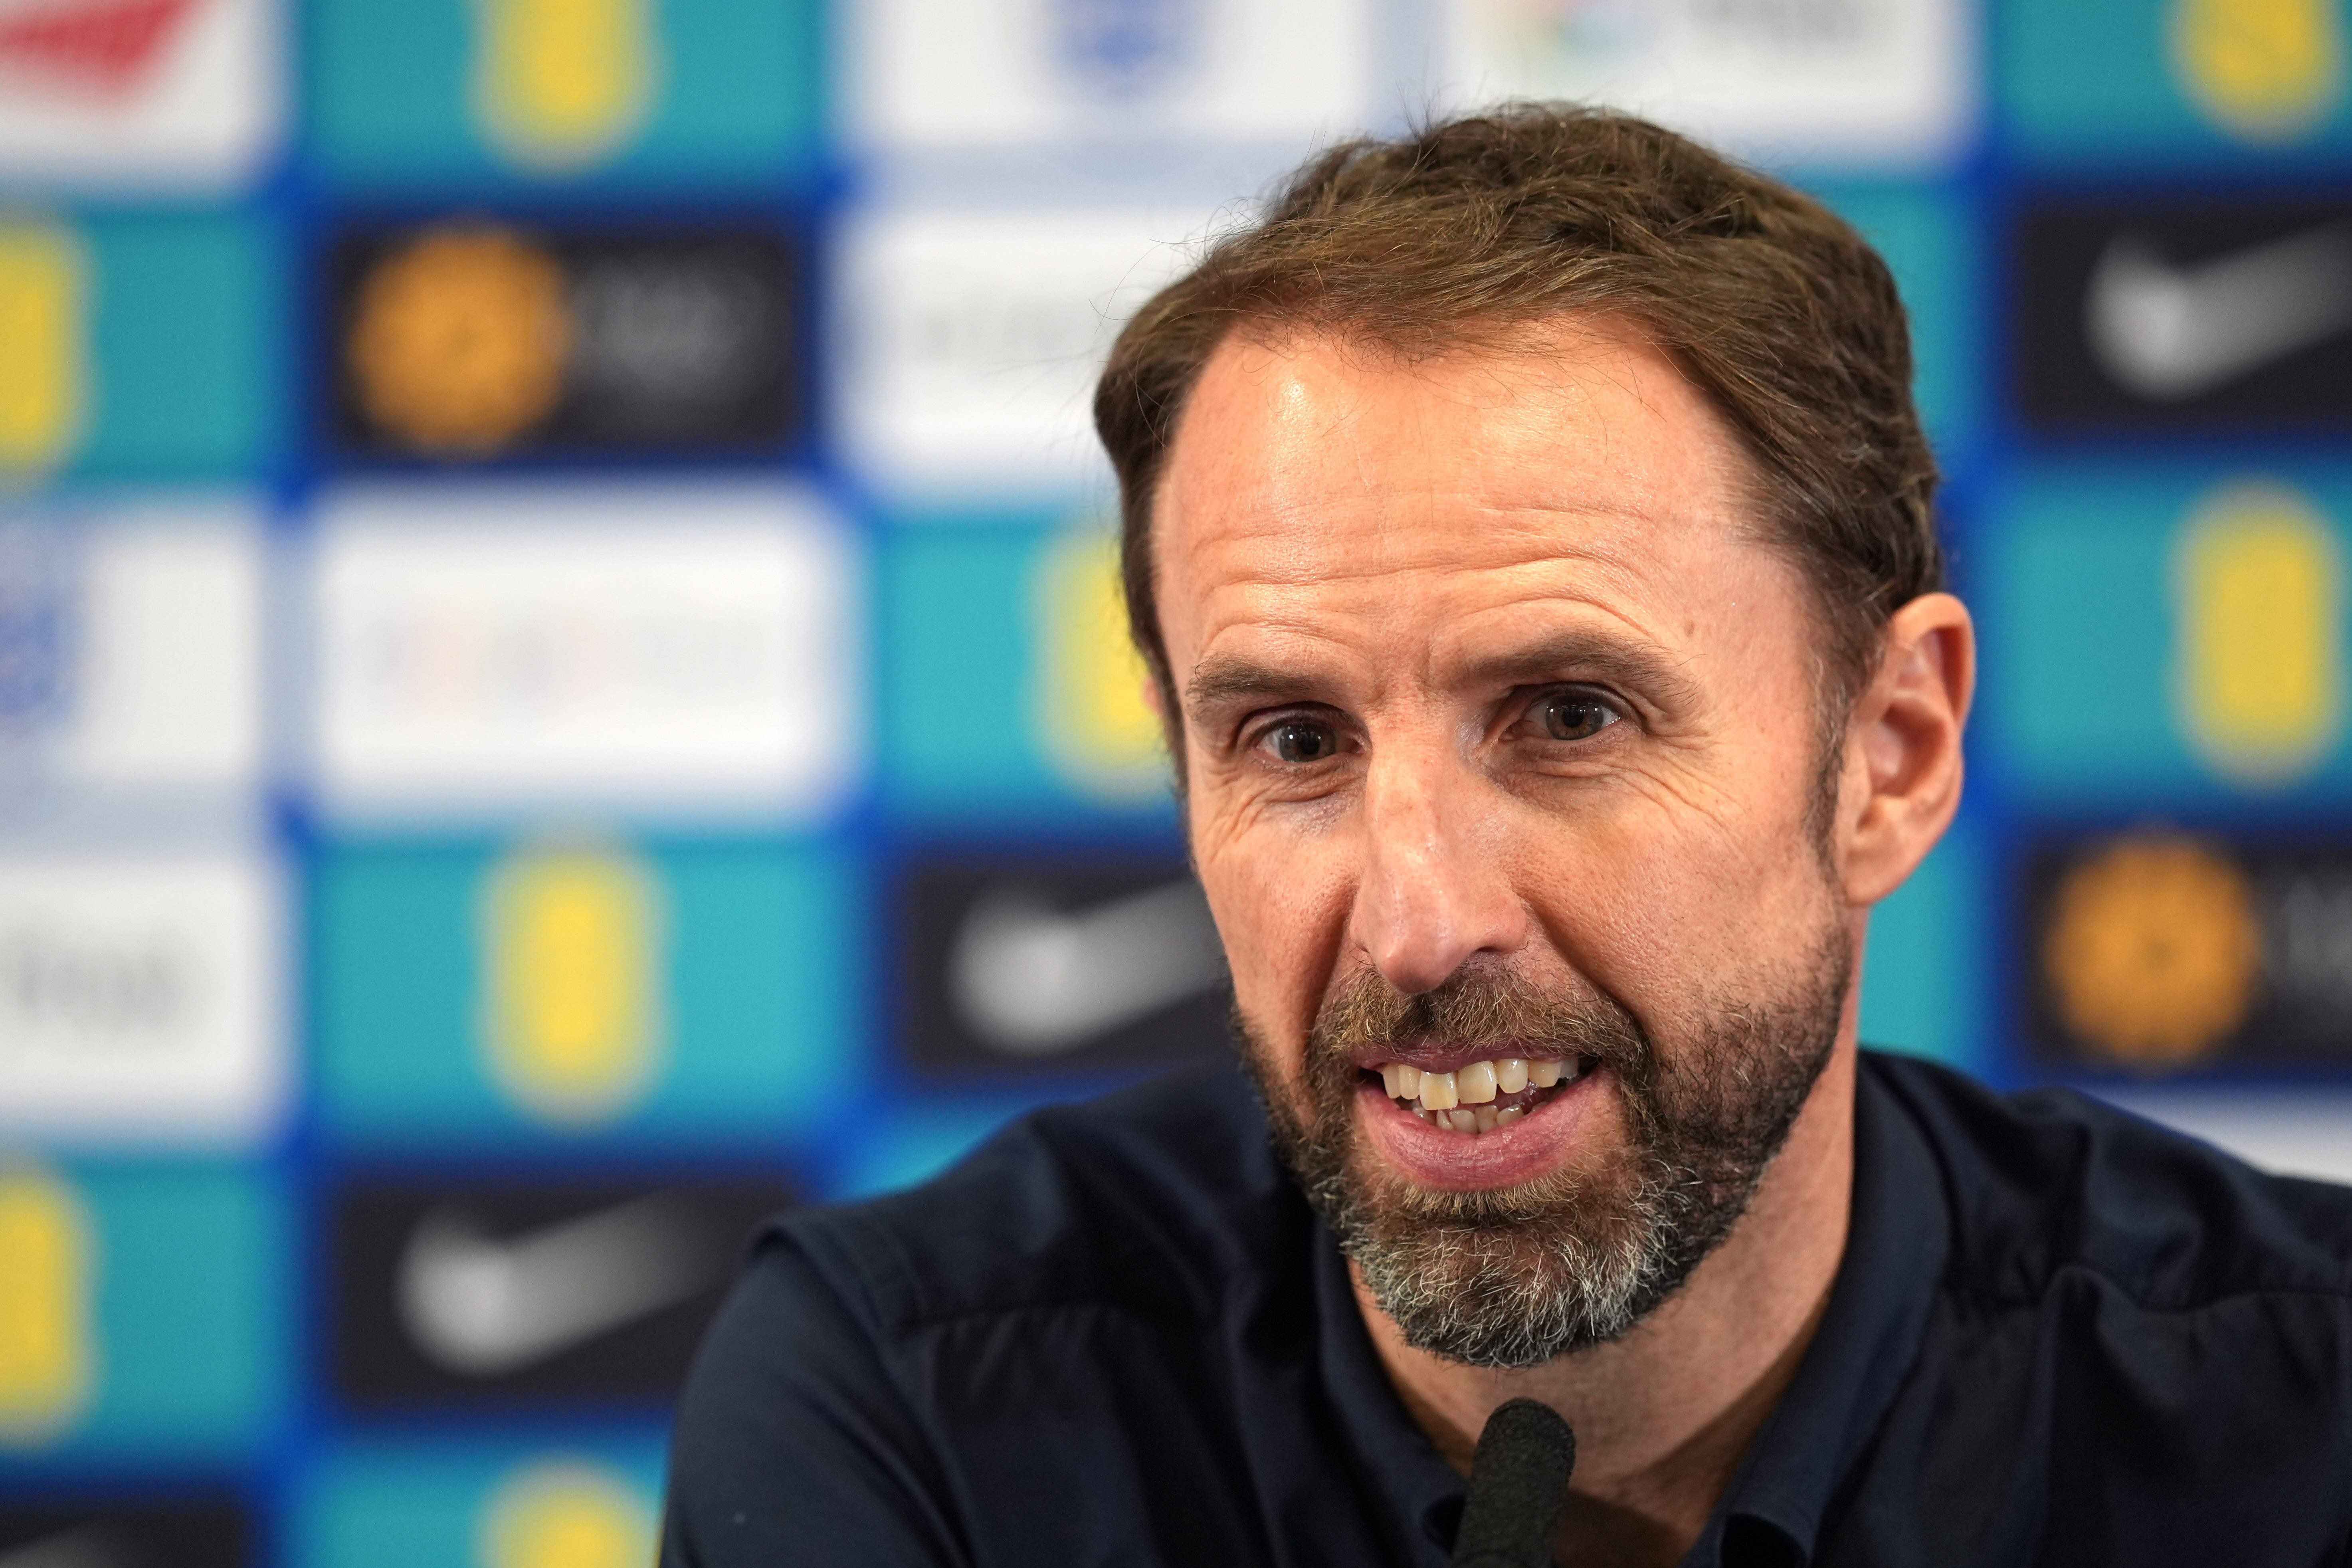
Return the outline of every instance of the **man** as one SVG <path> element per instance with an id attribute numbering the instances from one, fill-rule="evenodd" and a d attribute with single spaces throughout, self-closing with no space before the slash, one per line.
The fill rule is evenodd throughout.
<path id="1" fill-rule="evenodd" d="M 1176 1079 L 1019 1124 L 946 1177 L 903 1197 L 775 1223 L 717 1324 L 680 1408 L 665 1561 L 724 1568 L 771 1563 L 1444 1563 L 1477 1434 L 1505 1400 L 1532 1396 L 1574 1425 L 1580 1454 L 1557 1545 L 1567 1564 L 2352 1562 L 2352 1201 L 2337 1190 L 2270 1178 L 2068 1094 L 1999 1099 L 1937 1068 L 1857 1051 L 1854 1005 L 1868 910 L 1918 866 L 1955 813 L 1975 657 L 1968 612 L 1943 591 L 1902 310 L 1884 265 L 1813 202 L 1642 121 L 1530 106 L 1330 152 L 1127 326 L 1100 384 L 1097 418 L 1123 484 L 1128 600 L 1171 745 L 1190 847 L 1229 953 L 1241 1049 L 1258 1097 L 1218 1074 Z"/>

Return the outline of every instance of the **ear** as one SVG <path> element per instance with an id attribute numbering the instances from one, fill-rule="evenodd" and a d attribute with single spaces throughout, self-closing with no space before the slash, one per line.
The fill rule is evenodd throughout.
<path id="1" fill-rule="evenodd" d="M 1840 795 L 1837 858 L 1846 899 L 1856 907 L 1874 904 L 1898 887 L 1925 858 L 1948 826 L 1960 800 L 1963 773 L 1961 738 L 1973 694 L 1976 664 L 1973 625 L 1966 606 L 1949 594 L 1935 593 L 1916 598 L 1893 615 L 1885 629 L 1878 673 L 1857 703 L 1848 727 Z"/>

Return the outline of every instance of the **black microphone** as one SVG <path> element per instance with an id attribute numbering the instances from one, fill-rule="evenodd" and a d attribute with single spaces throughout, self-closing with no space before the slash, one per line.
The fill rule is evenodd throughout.
<path id="1" fill-rule="evenodd" d="M 1545 1404 L 1518 1397 L 1497 1407 L 1487 1421 L 1476 1446 L 1464 1510 L 1451 1561 L 1451 1568 L 1549 1568 L 1575 1460 L 1576 1439 L 1570 1425 Z"/>

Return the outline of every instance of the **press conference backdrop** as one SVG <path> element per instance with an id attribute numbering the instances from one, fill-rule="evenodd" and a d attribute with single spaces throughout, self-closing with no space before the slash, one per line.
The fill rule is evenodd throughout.
<path id="1" fill-rule="evenodd" d="M 601 1568 L 648 1558 L 667 1399 L 750 1225 L 782 1204 L 881 1192 L 932 1173 L 1012 1113 L 1223 1051 L 1215 933 L 1184 870 L 1154 731 L 1119 631 L 1106 479 L 1085 416 L 1093 366 L 1122 313 L 1307 150 L 1349 130 L 1512 95 L 1599 99 L 1653 112 L 1793 174 L 1881 246 L 1916 317 L 1921 402 L 1950 478 L 1945 524 L 1988 648 L 1967 809 L 1947 843 L 1873 922 L 1864 1033 L 2007 1083 L 2078 1082 L 2291 1169 L 2352 1174 L 2352 752 L 2347 748 L 2346 539 L 2352 504 L 2352 113 L 2340 0 L 0 0 L 0 1565 Z"/>

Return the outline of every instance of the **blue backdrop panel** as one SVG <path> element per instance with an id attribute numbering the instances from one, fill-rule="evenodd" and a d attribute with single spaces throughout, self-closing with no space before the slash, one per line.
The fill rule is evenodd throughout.
<path id="1" fill-rule="evenodd" d="M 2341 0 L 2269 0 L 2255 5 L 2223 0 L 2075 0 L 2046 5 L 2028 1 L 2003 6 L 1994 30 L 1996 62 L 2015 147 L 2032 163 L 2176 171 L 2186 165 L 2242 163 L 2247 153 L 2304 149 L 2339 158 L 2352 148 L 2352 121 L 2346 105 L 2347 15 Z"/>
<path id="2" fill-rule="evenodd" d="M 502 1058 L 490 966 L 505 963 L 551 964 L 546 984 L 563 987 L 566 956 L 502 958 L 499 947 L 573 940 L 529 931 L 529 922 L 591 919 L 559 907 L 501 916 L 493 907 L 499 848 L 476 843 L 343 846 L 324 852 L 315 875 L 312 930 L 316 1068 L 322 1129 L 336 1142 L 379 1152 L 414 1146 L 499 1151 L 533 1143 L 554 1150 L 585 1140 L 635 1145 L 776 1147 L 787 1136 L 818 1129 L 862 1088 L 866 1068 L 857 993 L 863 892 L 851 858 L 817 844 L 661 842 L 629 857 L 646 882 L 644 918 L 607 939 L 590 935 L 576 963 L 615 962 L 642 969 L 645 996 L 569 1003 L 560 991 L 544 1006 L 609 1007 L 630 1017 L 550 1021 L 544 1027 L 585 1037 L 610 1031 L 609 1043 L 516 1045 Z"/>
<path id="3" fill-rule="evenodd" d="M 430 190 L 480 182 L 596 175 L 635 186 L 756 185 L 815 171 L 823 114 L 819 9 L 808 0 L 609 0 L 596 5 L 558 8 L 520 0 L 421 0 L 390 6 L 372 0 L 320 0 L 311 16 L 312 147 L 329 177 L 345 188 Z"/>
<path id="4" fill-rule="evenodd" d="M 525 1568 L 551 1563 L 619 1563 L 647 1561 L 662 1474 L 660 1441 L 651 1435 L 587 1439 L 567 1433 L 539 1440 L 361 1440 L 341 1445 L 316 1468 L 301 1490 L 292 1543 L 294 1559 L 316 1568 L 415 1568 L 421 1564 L 477 1563 L 482 1568 Z"/>
<path id="5" fill-rule="evenodd" d="M 2002 486 L 1995 526 L 1978 543 L 1988 656 L 1985 720 L 1979 732 L 2020 803 L 2034 808 L 2339 811 L 2352 771 L 2341 740 L 2345 630 L 2338 614 L 2344 518 L 2352 515 L 2352 472 L 2332 463 L 2292 460 L 2249 465 L 2146 460 L 2037 465 Z M 2303 531 L 2268 543 L 2259 535 L 2239 548 L 2263 551 L 2242 609 L 2223 603 L 2209 613 L 2242 615 L 2235 657 L 2249 663 L 2247 689 L 2198 698 L 2197 596 L 2230 591 L 2231 562 L 2194 549 L 2192 531 L 2226 521 L 2234 498 L 2286 507 Z M 2277 763 L 2265 767 L 2259 751 L 2241 764 L 2224 736 L 2202 739 L 2229 713 L 2202 714 L 2200 702 L 2277 703 L 2289 689 L 2315 688 L 2295 710 L 2278 715 Z M 2314 619 L 2291 616 L 2301 586 L 2326 611 Z"/>
<path id="6" fill-rule="evenodd" d="M 283 1190 L 270 1173 L 237 1163 L 96 1163 L 0 1173 L 0 1227 L 6 1231 L 5 1310 L 14 1331 L 0 1377 L 0 1451 L 38 1470 L 191 1464 L 220 1474 L 264 1458 L 284 1434 L 298 1395 L 297 1236 Z"/>
<path id="7" fill-rule="evenodd" d="M 106 480 L 184 481 L 264 475 L 281 455 L 285 432 L 285 354 L 289 306 L 283 230 L 275 215 L 238 210 L 103 208 L 35 216 L 10 213 L 12 270 L 8 347 L 0 353 L 0 385 L 17 405 L 8 420 L 14 440 L 0 443 L 0 475 L 16 467 Z"/>
<path id="8" fill-rule="evenodd" d="M 1905 885 L 1873 910 L 1860 1006 L 1860 1037 L 1872 1045 L 1929 1058 L 1979 1074 L 1998 1067 L 1990 1045 L 1994 952 L 1989 931 L 1994 896 L 1981 831 L 1973 821 L 1963 817 Z"/>
<path id="9" fill-rule="evenodd" d="M 1118 668 L 1127 658 L 1123 629 L 1109 614 L 1108 532 L 1095 513 L 1047 510 L 1016 518 L 938 518 L 895 524 L 884 532 L 879 570 L 877 739 L 887 805 L 911 824 L 934 827 L 1065 828 L 1087 818 L 1114 829 L 1167 832 L 1173 821 L 1155 728 L 1139 734 L 1141 668 Z M 1079 658 L 1113 667 L 1101 679 L 1100 705 L 1124 709 L 1121 735 L 1088 733 L 1080 701 L 1055 689 L 1056 665 Z M 1056 588 L 1057 571 L 1100 574 L 1100 582 Z"/>
<path id="10" fill-rule="evenodd" d="M 1940 458 L 1949 468 L 1973 458 L 1985 420 L 1983 375 L 1986 322 L 1981 299 L 1981 242 L 1973 191 L 1958 185 L 1832 184 L 1817 188 L 1816 194 L 1864 235 L 1888 264 L 1911 318 L 1916 405 Z"/>

